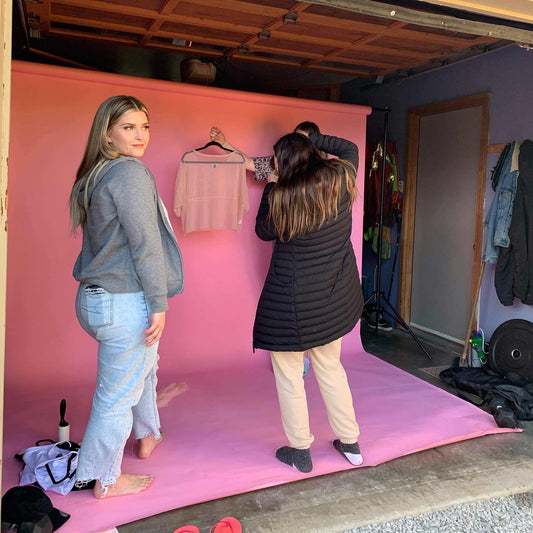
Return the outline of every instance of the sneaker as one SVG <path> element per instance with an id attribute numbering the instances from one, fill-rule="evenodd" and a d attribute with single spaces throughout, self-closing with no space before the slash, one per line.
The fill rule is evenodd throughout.
<path id="1" fill-rule="evenodd" d="M 337 451 L 351 463 L 352 465 L 357 466 L 361 465 L 363 462 L 363 457 L 362 457 L 358 443 L 348 444 L 342 443 L 339 439 L 333 440 L 333 445 Z"/>
<path id="2" fill-rule="evenodd" d="M 387 320 L 380 318 L 377 323 L 377 328 L 379 330 L 390 332 L 393 329 L 391 325 Z M 376 326 L 376 325 L 375 321 L 368 320 L 367 322 L 370 327 L 375 328 Z"/>
<path id="3" fill-rule="evenodd" d="M 298 449 L 291 447 L 285 446 L 276 450 L 276 458 L 280 461 L 290 466 L 294 467 L 301 472 L 306 473 L 311 472 L 313 467 L 309 448 L 305 449 Z"/>

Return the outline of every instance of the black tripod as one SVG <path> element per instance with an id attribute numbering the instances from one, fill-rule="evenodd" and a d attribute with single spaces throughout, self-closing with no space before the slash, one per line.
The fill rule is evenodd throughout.
<path id="1" fill-rule="evenodd" d="M 382 160 L 381 177 L 380 206 L 378 228 L 378 251 L 376 279 L 374 286 L 374 290 L 364 303 L 365 308 L 374 299 L 375 319 L 375 332 L 377 335 L 379 318 L 384 312 L 404 328 L 404 330 L 408 332 L 430 360 L 431 355 L 412 330 L 405 322 L 391 303 L 387 297 L 385 297 L 381 290 L 381 275 L 383 227 L 384 195 L 386 167 L 386 159 L 387 141 L 389 108 L 373 108 L 374 111 L 384 111 L 383 146 L 381 156 Z M 382 307 L 381 300 L 386 303 L 387 307 Z"/>

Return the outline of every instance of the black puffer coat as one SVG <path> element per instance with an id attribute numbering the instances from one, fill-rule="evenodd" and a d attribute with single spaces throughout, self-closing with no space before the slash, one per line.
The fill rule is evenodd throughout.
<path id="1" fill-rule="evenodd" d="M 361 316 L 363 305 L 363 298 L 358 270 L 350 238 L 352 229 L 352 212 L 347 191 L 343 191 L 337 217 L 329 221 L 319 229 L 289 241 L 280 242 L 267 216 L 269 208 L 268 197 L 275 183 L 268 183 L 263 193 L 256 221 L 256 233 L 262 240 L 275 240 L 271 262 L 259 301 L 254 325 L 253 338 L 254 347 L 275 351 L 302 351 L 329 343 L 351 331 Z M 353 143 L 339 138 L 319 135 L 311 138 L 318 148 L 356 163 L 357 148 Z"/>

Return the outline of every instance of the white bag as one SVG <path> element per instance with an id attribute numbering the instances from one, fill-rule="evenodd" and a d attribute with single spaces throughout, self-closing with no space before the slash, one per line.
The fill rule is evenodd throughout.
<path id="1" fill-rule="evenodd" d="M 74 485 L 78 458 L 79 445 L 70 441 L 62 441 L 47 445 L 30 447 L 23 452 L 22 458 L 25 464 L 23 469 L 20 474 L 20 485 L 32 484 L 36 482 L 45 490 L 50 490 L 64 495 L 69 493 L 72 489 Z"/>

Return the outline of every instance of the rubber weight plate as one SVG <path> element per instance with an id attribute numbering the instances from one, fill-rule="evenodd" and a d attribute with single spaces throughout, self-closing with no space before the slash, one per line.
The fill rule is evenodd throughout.
<path id="1" fill-rule="evenodd" d="M 489 350 L 487 361 L 490 368 L 499 374 L 504 375 L 509 372 L 516 373 L 529 381 L 533 381 L 533 323 L 525 320 L 518 319 L 514 319 L 502 323 L 494 332 L 489 343 Z"/>

